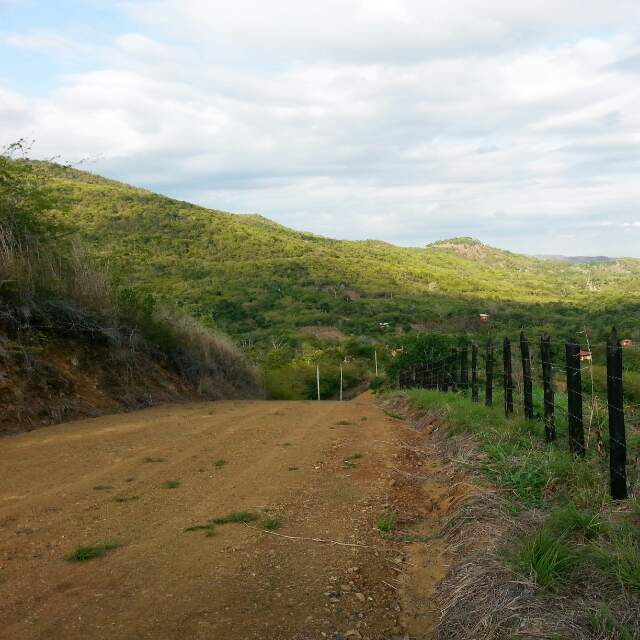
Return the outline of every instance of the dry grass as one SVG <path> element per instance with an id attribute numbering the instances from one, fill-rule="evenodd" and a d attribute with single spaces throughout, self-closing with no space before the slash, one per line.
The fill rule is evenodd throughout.
<path id="1" fill-rule="evenodd" d="M 7 289 L 17 295 L 22 300 L 33 299 L 45 292 L 72 300 L 77 304 L 96 311 L 113 311 L 115 307 L 112 291 L 108 277 L 104 270 L 98 270 L 90 262 L 83 247 L 77 242 L 70 242 L 69 251 L 63 258 L 49 247 L 35 240 L 28 241 L 16 239 L 10 229 L 0 225 L 0 282 L 3 289 Z"/>

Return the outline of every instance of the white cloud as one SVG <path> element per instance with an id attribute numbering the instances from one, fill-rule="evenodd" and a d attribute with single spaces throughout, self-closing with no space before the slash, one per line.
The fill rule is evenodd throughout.
<path id="1" fill-rule="evenodd" d="M 41 53 L 52 56 L 59 56 L 69 59 L 73 59 L 78 57 L 93 56 L 96 52 L 96 48 L 92 45 L 76 41 L 57 33 L 45 31 L 29 31 L 31 32 L 19 34 L 19 33 L 10 34 L 4 37 L 4 42 L 9 45 L 16 48 Z"/>
<path id="2" fill-rule="evenodd" d="M 67 75 L 53 91 L 32 100 L 0 87 L 0 141 L 35 132 L 41 155 L 61 154 L 70 160 L 101 155 L 96 171 L 214 207 L 262 213 L 285 224 L 341 237 L 374 237 L 413 245 L 448 235 L 471 234 L 520 250 L 557 252 L 576 226 L 612 220 L 619 226 L 637 219 L 640 196 L 640 122 L 636 59 L 640 55 L 639 6 L 636 2 L 537 2 L 473 1 L 421 2 L 390 0 L 261 3 L 238 0 L 232 4 L 197 0 L 150 0 L 125 3 L 127 11 L 139 21 L 139 33 L 122 33 L 108 49 L 95 50 L 95 71 Z M 584 225 L 582 253 L 637 252 L 636 225 L 627 225 L 628 239 Z M 17 47 L 72 53 L 92 45 L 49 35 L 13 34 L 10 43 Z"/>

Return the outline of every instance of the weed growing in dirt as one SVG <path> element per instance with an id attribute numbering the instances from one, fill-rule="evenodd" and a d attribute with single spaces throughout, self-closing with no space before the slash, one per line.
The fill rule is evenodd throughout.
<path id="1" fill-rule="evenodd" d="M 105 543 L 92 546 L 82 546 L 78 547 L 65 558 L 66 560 L 74 562 L 81 562 L 104 556 L 109 552 L 123 546 L 121 543 L 113 542 Z"/>
<path id="2" fill-rule="evenodd" d="M 113 498 L 114 502 L 120 503 L 124 503 L 137 500 L 139 499 L 139 496 L 117 496 Z"/>
<path id="3" fill-rule="evenodd" d="M 510 559 L 511 564 L 515 572 L 531 580 L 543 591 L 555 591 L 569 580 L 576 564 L 577 554 L 565 544 L 562 538 L 558 538 L 546 527 L 522 540 Z"/>
<path id="4" fill-rule="evenodd" d="M 223 517 L 214 518 L 210 519 L 213 524 L 222 525 L 230 523 L 245 523 L 252 522 L 258 520 L 258 516 L 256 514 L 249 512 L 235 512 Z"/>
<path id="5" fill-rule="evenodd" d="M 300 468 L 296 466 L 292 466 L 288 468 L 288 471 L 298 471 L 299 469 Z"/>
<path id="6" fill-rule="evenodd" d="M 157 457 L 145 457 L 143 460 L 144 463 L 156 463 L 165 462 L 167 458 Z"/>
<path id="7" fill-rule="evenodd" d="M 198 524 L 185 528 L 183 532 L 206 531 L 212 534 L 215 530 L 215 526 L 212 524 Z"/>
<path id="8" fill-rule="evenodd" d="M 227 463 L 227 461 L 223 459 L 219 459 L 214 462 L 214 466 L 217 468 L 221 468 L 225 466 Z"/>
<path id="9" fill-rule="evenodd" d="M 355 453 L 347 457 L 343 462 L 343 466 L 347 468 L 355 468 L 356 466 L 355 462 L 354 461 L 362 458 L 363 454 L 359 453 Z"/>
<path id="10" fill-rule="evenodd" d="M 276 516 L 266 517 L 261 523 L 261 527 L 266 530 L 274 530 L 279 529 L 282 523 L 280 518 Z"/>
<path id="11" fill-rule="evenodd" d="M 162 488 L 167 489 L 174 489 L 179 487 L 181 482 L 173 480 L 169 480 L 171 481 L 165 481 L 161 486 Z"/>
<path id="12" fill-rule="evenodd" d="M 397 524 L 396 515 L 390 512 L 384 512 L 378 515 L 377 522 L 377 528 L 382 532 L 390 532 L 396 529 Z"/>
<path id="13" fill-rule="evenodd" d="M 341 420 L 335 423 L 338 426 L 345 426 L 352 425 L 353 423 L 349 421 L 345 420 Z"/>
<path id="14" fill-rule="evenodd" d="M 107 491 L 113 489 L 113 486 L 109 485 L 97 485 L 93 487 L 94 490 L 101 491 Z"/>
<path id="15" fill-rule="evenodd" d="M 125 483 L 126 481 L 127 483 L 135 481 L 135 478 L 134 477 L 130 477 L 125 479 Z"/>

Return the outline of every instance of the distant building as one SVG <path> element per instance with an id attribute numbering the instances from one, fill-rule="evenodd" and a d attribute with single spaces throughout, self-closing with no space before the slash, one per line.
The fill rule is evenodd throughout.
<path id="1" fill-rule="evenodd" d="M 403 353 L 403 348 L 392 348 L 390 354 L 393 359 L 402 353 Z"/>
<path id="2" fill-rule="evenodd" d="M 631 346 L 633 343 L 634 342 L 630 339 L 624 339 L 622 340 L 621 341 L 621 346 Z"/>
<path id="3" fill-rule="evenodd" d="M 587 361 L 591 361 L 592 359 L 592 355 L 590 351 L 585 350 L 581 350 L 580 353 L 580 360 L 582 361 L 586 360 Z"/>
<path id="4" fill-rule="evenodd" d="M 482 314 L 479 314 L 479 319 L 481 323 L 487 323 L 489 320 L 489 314 L 484 313 L 480 313 Z"/>

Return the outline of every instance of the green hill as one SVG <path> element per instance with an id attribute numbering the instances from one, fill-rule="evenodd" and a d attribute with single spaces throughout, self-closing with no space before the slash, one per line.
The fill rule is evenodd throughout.
<path id="1" fill-rule="evenodd" d="M 265 349 L 277 339 L 297 343 L 302 336 L 363 336 L 388 341 L 391 336 L 414 330 L 442 329 L 451 332 L 474 332 L 487 329 L 478 324 L 478 313 L 490 313 L 493 328 L 547 327 L 565 332 L 588 328 L 601 332 L 614 321 L 626 333 L 636 334 L 635 314 L 640 304 L 640 260 L 626 259 L 590 264 L 577 264 L 533 258 L 490 247 L 470 238 L 457 238 L 434 243 L 423 248 L 404 248 L 378 241 L 341 241 L 289 229 L 258 215 L 238 215 L 192 205 L 77 170 L 50 165 L 50 183 L 69 205 L 61 215 L 87 242 L 98 259 L 108 262 L 117 279 L 162 299 L 174 301 L 211 325 L 218 326 L 244 342 Z"/>

